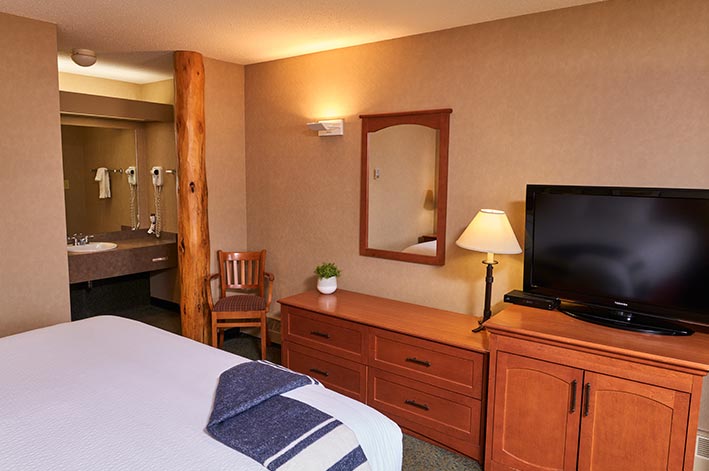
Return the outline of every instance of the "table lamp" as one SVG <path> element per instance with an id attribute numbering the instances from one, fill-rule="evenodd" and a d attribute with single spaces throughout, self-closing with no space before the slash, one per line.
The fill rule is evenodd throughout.
<path id="1" fill-rule="evenodd" d="M 491 295 L 493 279 L 493 266 L 498 263 L 494 258 L 494 254 L 518 254 L 522 251 L 507 217 L 504 211 L 489 209 L 482 209 L 476 215 L 455 243 L 460 247 L 470 250 L 487 253 L 487 258 L 481 262 L 487 265 L 485 283 L 486 281 L 483 317 L 479 322 L 479 326 L 472 331 L 477 333 L 484 328 L 484 324 L 491 316 Z"/>

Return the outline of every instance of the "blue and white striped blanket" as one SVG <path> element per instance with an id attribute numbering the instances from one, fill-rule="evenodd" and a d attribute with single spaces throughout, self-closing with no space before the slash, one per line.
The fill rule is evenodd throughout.
<path id="1" fill-rule="evenodd" d="M 309 377 L 265 361 L 254 361 L 238 365 L 221 374 L 215 397 L 214 405 L 207 429 L 214 438 L 228 446 L 252 458 L 271 471 L 302 470 L 363 471 L 370 470 L 367 460 L 353 432 L 338 420 L 309 405 L 281 394 L 301 386 L 320 383 Z"/>

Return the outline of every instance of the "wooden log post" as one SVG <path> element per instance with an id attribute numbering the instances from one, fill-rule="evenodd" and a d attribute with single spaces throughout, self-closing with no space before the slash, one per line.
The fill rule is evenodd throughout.
<path id="1" fill-rule="evenodd" d="M 198 52 L 178 51 L 174 53 L 175 85 L 175 116 L 178 168 L 178 255 L 180 290 L 180 302 L 182 335 L 207 344 L 210 324 L 207 302 L 205 281 L 210 271 L 210 258 L 207 185 L 205 159 L 204 74 L 203 57 Z"/>

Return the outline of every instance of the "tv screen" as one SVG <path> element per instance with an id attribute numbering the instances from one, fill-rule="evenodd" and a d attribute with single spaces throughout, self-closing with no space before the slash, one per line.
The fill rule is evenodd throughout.
<path id="1" fill-rule="evenodd" d="M 681 321 L 709 325 L 709 297 L 704 295 L 706 283 L 709 279 L 709 190 L 538 185 L 528 185 L 526 199 L 526 220 L 524 286 L 526 292 L 562 299 L 561 311 L 596 322 L 609 323 L 622 328 L 668 334 L 688 334 L 692 329 L 674 329 L 665 321 Z"/>

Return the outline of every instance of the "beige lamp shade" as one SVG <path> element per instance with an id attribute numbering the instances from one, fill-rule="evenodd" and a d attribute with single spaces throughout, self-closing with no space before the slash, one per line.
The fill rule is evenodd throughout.
<path id="1" fill-rule="evenodd" d="M 456 242 L 456 245 L 466 249 L 491 254 L 517 254 L 522 252 L 522 251 L 507 217 L 504 211 L 489 209 L 481 209 L 470 223 Z"/>

